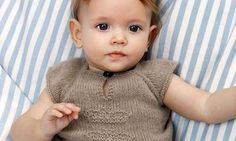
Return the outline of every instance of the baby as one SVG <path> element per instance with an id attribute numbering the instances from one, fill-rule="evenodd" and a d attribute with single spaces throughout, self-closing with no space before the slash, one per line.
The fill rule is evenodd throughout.
<path id="1" fill-rule="evenodd" d="M 47 85 L 41 94 L 38 100 L 26 113 L 16 120 L 13 125 L 11 133 L 13 140 L 22 141 L 47 141 L 52 140 L 75 141 L 88 141 L 92 140 L 101 141 L 168 141 L 172 140 L 171 110 L 176 112 L 190 119 L 212 123 L 222 122 L 236 117 L 236 87 L 222 90 L 211 94 L 194 87 L 184 82 L 181 78 L 174 74 L 177 66 L 175 62 L 164 60 L 145 60 L 145 54 L 151 45 L 159 30 L 160 21 L 156 20 L 158 7 L 154 0 L 73 0 L 72 5 L 73 20 L 72 18 L 69 24 L 72 37 L 74 42 L 78 48 L 83 48 L 85 55 L 85 59 L 77 58 L 63 62 L 50 68 L 47 74 Z"/>

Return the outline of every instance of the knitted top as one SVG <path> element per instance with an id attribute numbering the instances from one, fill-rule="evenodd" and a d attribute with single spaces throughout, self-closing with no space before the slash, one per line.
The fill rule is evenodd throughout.
<path id="1" fill-rule="evenodd" d="M 81 111 L 79 115 L 79 119 L 72 122 L 57 135 L 64 141 L 168 141 L 172 140 L 172 126 L 170 118 L 170 111 L 163 103 L 164 95 L 168 87 L 174 71 L 176 67 L 176 63 L 165 60 L 154 60 L 144 61 L 138 64 L 134 69 L 120 73 L 116 73 L 110 77 L 104 77 L 102 73 L 93 71 L 88 69 L 88 65 L 84 59 L 76 59 L 66 61 L 50 68 L 47 74 L 47 90 L 54 103 L 67 102 L 73 103 L 80 107 Z"/>

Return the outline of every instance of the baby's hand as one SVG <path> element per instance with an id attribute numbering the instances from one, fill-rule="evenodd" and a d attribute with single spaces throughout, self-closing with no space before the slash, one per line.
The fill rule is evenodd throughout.
<path id="1" fill-rule="evenodd" d="M 78 119 L 78 115 L 80 111 L 80 108 L 75 105 L 71 103 L 59 103 L 51 106 L 44 114 L 41 121 L 41 128 L 42 132 L 46 137 L 53 138 L 54 134 L 55 135 L 68 125 L 72 120 L 77 119 Z"/>

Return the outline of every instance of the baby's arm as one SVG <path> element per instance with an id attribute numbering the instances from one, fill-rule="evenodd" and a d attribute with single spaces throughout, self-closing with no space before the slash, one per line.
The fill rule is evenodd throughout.
<path id="1" fill-rule="evenodd" d="M 232 119 L 236 117 L 236 87 L 234 87 L 215 92 L 214 94 L 209 93 L 199 89 L 189 84 L 188 84 L 183 80 L 177 76 L 174 75 L 169 87 L 167 91 L 164 99 L 164 103 L 171 109 L 181 115 L 187 118 L 194 120 L 201 121 L 209 123 L 217 123 Z"/>
<path id="2" fill-rule="evenodd" d="M 15 121 L 12 127 L 11 132 L 12 139 L 18 141 L 50 141 L 53 137 L 56 134 L 65 127 L 69 124 L 69 122 L 73 120 L 78 118 L 78 112 L 81 110 L 76 106 L 74 104 L 66 103 L 53 104 L 49 96 L 45 90 L 44 90 L 40 96 L 37 102 L 24 114 L 21 117 Z"/>

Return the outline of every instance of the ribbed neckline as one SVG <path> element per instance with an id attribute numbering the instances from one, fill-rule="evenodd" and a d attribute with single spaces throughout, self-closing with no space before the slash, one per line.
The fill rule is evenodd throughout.
<path id="1" fill-rule="evenodd" d="M 114 73 L 113 76 L 109 77 L 106 77 L 103 75 L 105 71 L 94 71 L 89 69 L 89 66 L 87 62 L 86 63 L 86 59 L 85 62 L 82 68 L 81 69 L 81 73 L 88 74 L 94 76 L 96 76 L 106 78 L 112 78 L 118 76 L 124 76 L 129 75 L 135 72 L 136 71 L 135 67 L 129 70 L 121 72 L 111 72 Z"/>

